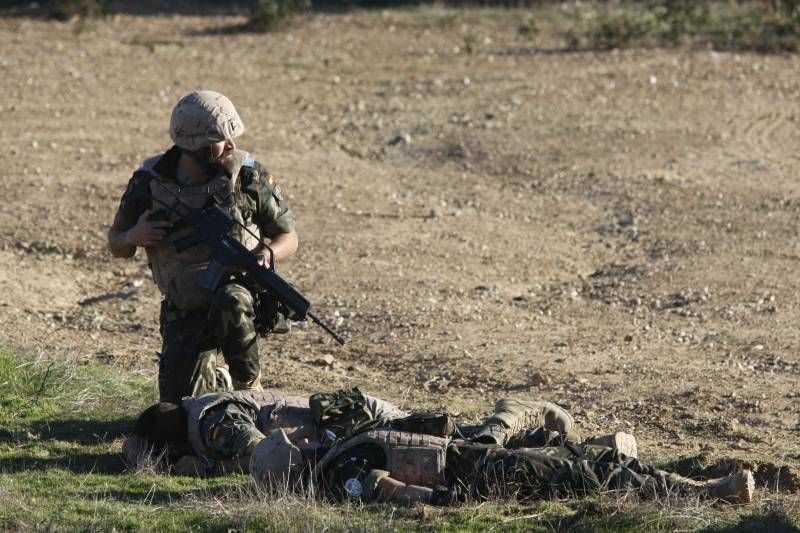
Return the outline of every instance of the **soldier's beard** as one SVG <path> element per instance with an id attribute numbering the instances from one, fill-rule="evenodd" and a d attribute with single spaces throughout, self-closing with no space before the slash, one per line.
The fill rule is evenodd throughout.
<path id="1" fill-rule="evenodd" d="M 218 175 L 224 170 L 223 161 L 227 154 L 225 153 L 218 157 L 214 155 L 210 145 L 196 150 L 183 150 L 210 178 Z"/>

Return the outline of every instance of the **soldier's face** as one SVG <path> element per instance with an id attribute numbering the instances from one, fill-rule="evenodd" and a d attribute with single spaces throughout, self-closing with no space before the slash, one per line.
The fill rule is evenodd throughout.
<path id="1" fill-rule="evenodd" d="M 211 153 L 213 160 L 220 163 L 225 160 L 226 156 L 227 158 L 235 148 L 235 144 L 232 138 L 227 140 L 221 141 L 214 143 L 210 145 Z"/>

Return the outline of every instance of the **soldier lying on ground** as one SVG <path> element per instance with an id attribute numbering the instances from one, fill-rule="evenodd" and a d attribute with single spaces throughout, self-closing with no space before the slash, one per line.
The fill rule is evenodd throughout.
<path id="1" fill-rule="evenodd" d="M 492 416 L 468 436 L 444 432 L 411 430 L 407 427 L 377 427 L 338 441 L 331 449 L 322 450 L 315 456 L 294 446 L 280 428 L 251 450 L 250 472 L 260 487 L 307 487 L 313 483 L 333 498 L 412 503 L 449 504 L 469 499 L 482 500 L 492 497 L 512 497 L 522 500 L 575 496 L 610 490 L 629 490 L 650 498 L 669 495 L 696 496 L 736 503 L 751 503 L 754 489 L 752 472 L 745 470 L 723 478 L 700 482 L 642 464 L 637 458 L 635 441 L 631 435 L 620 433 L 576 444 L 570 415 L 552 403 L 500 400 Z M 530 427 L 537 421 L 545 427 Z"/>
<path id="2" fill-rule="evenodd" d="M 497 444 L 483 444 L 468 440 L 415 433 L 387 428 L 377 428 L 355 436 L 326 451 L 317 463 L 308 462 L 278 429 L 252 451 L 250 470 L 257 484 L 265 488 L 290 486 L 301 489 L 313 483 L 333 498 L 340 500 L 389 501 L 407 504 L 418 502 L 438 505 L 500 497 L 528 500 L 571 497 L 613 490 L 630 490 L 646 498 L 672 495 L 718 499 L 732 503 L 751 503 L 754 489 L 754 478 L 748 469 L 723 478 L 706 481 L 697 481 L 644 464 L 611 447 L 588 443 L 534 448 L 524 437 L 516 441 L 517 448 L 504 447 Z"/>
<path id="3" fill-rule="evenodd" d="M 361 394 L 357 389 L 331 394 L 315 394 L 310 398 L 273 391 L 243 391 L 207 394 L 197 398 L 186 397 L 181 405 L 166 403 L 155 404 L 143 412 L 136 422 L 133 434 L 124 444 L 123 453 L 132 466 L 153 455 L 165 457 L 177 473 L 191 475 L 213 475 L 236 471 L 248 472 L 251 453 L 265 437 L 280 429 L 281 437 L 309 461 L 321 456 L 321 452 L 340 441 L 376 427 L 395 427 L 414 430 L 434 430 L 443 435 L 467 438 L 474 442 L 512 445 L 524 438 L 529 445 L 568 444 L 580 442 L 571 415 L 551 402 L 504 400 L 497 402 L 494 414 L 480 425 L 456 425 L 445 415 L 410 414 L 385 401 Z M 636 456 L 635 440 L 630 435 L 619 433 L 599 438 L 608 445 L 621 448 L 628 456 Z"/>
<path id="4" fill-rule="evenodd" d="M 137 419 L 132 435 L 124 442 L 123 455 L 131 466 L 163 459 L 177 474 L 206 476 L 237 472 L 247 472 L 251 450 L 266 436 L 280 427 L 288 440 L 298 449 L 314 450 L 319 447 L 318 437 L 319 433 L 307 396 L 288 394 L 280 391 L 266 390 L 211 393 L 196 397 L 185 397 L 180 405 L 166 402 L 157 403 L 145 410 Z M 404 417 L 406 413 L 393 405 L 380 399 L 362 395 L 364 416 L 376 420 L 385 420 Z"/>

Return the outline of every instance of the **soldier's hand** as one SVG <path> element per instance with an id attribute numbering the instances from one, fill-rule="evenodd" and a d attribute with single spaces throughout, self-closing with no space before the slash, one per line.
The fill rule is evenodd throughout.
<path id="1" fill-rule="evenodd" d="M 126 232 L 126 240 L 129 245 L 146 247 L 155 245 L 165 237 L 171 225 L 171 222 L 160 220 L 148 220 L 152 213 L 152 209 L 147 209 L 139 218 L 135 226 Z"/>
<path id="2" fill-rule="evenodd" d="M 275 263 L 275 259 L 273 250 L 268 246 L 259 246 L 259 248 L 255 251 L 258 258 L 259 264 L 268 268 L 273 268 Z"/>

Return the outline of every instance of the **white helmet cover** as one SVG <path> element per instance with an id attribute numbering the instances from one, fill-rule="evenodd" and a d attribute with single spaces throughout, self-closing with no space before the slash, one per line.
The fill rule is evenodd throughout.
<path id="1" fill-rule="evenodd" d="M 196 150 L 217 142 L 237 137 L 243 133 L 245 129 L 242 121 L 231 101 L 223 95 L 214 91 L 203 90 L 190 93 L 179 100 L 173 109 L 170 121 L 170 135 L 174 143 L 181 148 L 188 150 Z"/>

